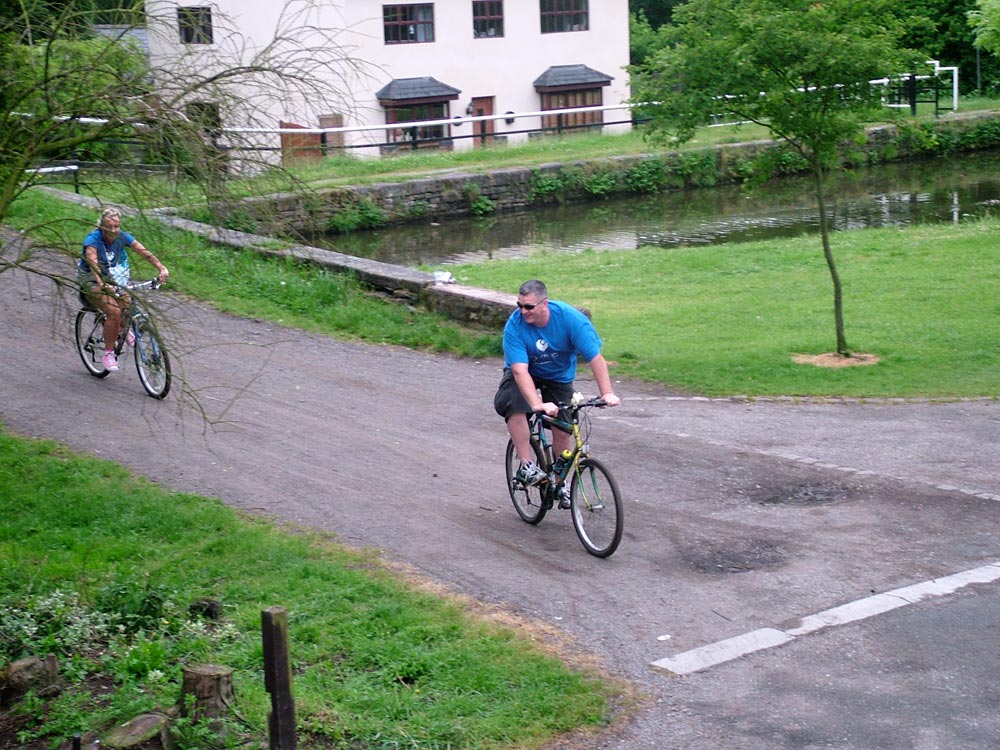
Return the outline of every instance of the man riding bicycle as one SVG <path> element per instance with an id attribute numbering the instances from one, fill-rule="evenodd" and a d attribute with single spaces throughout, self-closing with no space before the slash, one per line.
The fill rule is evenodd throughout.
<path id="1" fill-rule="evenodd" d="M 589 363 L 602 398 L 610 406 L 619 406 L 620 400 L 613 390 L 606 362 L 600 350 L 602 342 L 590 320 L 581 312 L 567 303 L 548 299 L 546 285 L 538 280 L 528 280 L 518 290 L 517 309 L 510 316 L 505 326 L 503 339 L 505 367 L 494 401 L 494 408 L 506 421 L 509 434 L 521 463 L 516 478 L 525 484 L 538 484 L 546 475 L 534 461 L 527 415 L 533 412 L 543 412 L 551 416 L 558 415 L 558 402 L 568 403 L 572 400 L 578 355 Z M 557 455 L 573 447 L 571 435 L 553 430 L 553 445 Z"/>
<path id="2" fill-rule="evenodd" d="M 159 282 L 164 283 L 169 275 L 167 268 L 147 249 L 129 233 L 121 231 L 121 212 L 115 208 L 107 208 L 101 214 L 98 227 L 85 237 L 78 267 L 78 281 L 81 292 L 85 294 L 91 304 L 105 313 L 104 333 L 105 351 L 101 362 L 107 371 L 114 372 L 119 370 L 114 348 L 119 335 L 122 313 L 129 308 L 132 299 L 121 290 L 128 284 L 130 273 L 128 255 L 125 248 L 134 250 L 159 270 Z M 126 341 L 130 346 L 134 343 L 132 331 L 128 331 Z"/>

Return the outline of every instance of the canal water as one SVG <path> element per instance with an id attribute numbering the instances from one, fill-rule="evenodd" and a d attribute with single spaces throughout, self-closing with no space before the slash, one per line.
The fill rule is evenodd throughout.
<path id="1" fill-rule="evenodd" d="M 348 254 L 411 267 L 484 262 L 494 259 L 525 257 L 537 252 L 577 252 L 588 249 L 634 249 L 643 245 L 666 248 L 797 236 L 818 232 L 818 215 L 810 178 L 794 177 L 774 181 L 755 189 L 728 187 L 675 191 L 653 196 L 636 196 L 579 205 L 546 208 L 476 219 L 462 219 L 311 239 L 311 243 Z M 1000 153 L 990 152 L 890 165 L 839 174 L 832 180 L 828 193 L 834 230 L 949 222 L 1000 212 Z"/>

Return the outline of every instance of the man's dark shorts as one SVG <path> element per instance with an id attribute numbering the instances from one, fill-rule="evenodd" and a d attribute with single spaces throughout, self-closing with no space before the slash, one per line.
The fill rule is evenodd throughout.
<path id="1" fill-rule="evenodd" d="M 531 413 L 531 408 L 521 393 L 510 369 L 506 367 L 494 398 L 494 407 L 497 413 L 507 420 L 514 414 L 523 413 Z M 569 403 L 572 399 L 574 388 L 574 382 L 563 383 L 535 377 L 534 381 L 541 393 L 543 401 L 558 403 Z"/>

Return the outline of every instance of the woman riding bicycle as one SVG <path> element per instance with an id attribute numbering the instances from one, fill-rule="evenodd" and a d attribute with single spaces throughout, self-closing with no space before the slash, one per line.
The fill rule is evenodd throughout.
<path id="1" fill-rule="evenodd" d="M 104 368 L 110 372 L 119 371 L 114 347 L 119 335 L 123 310 L 127 310 L 131 302 L 130 298 L 123 290 L 129 280 L 130 270 L 127 249 L 133 249 L 159 270 L 159 282 L 164 283 L 169 275 L 167 268 L 146 248 L 130 234 L 121 230 L 121 212 L 115 208 L 107 208 L 101 214 L 98 227 L 85 237 L 78 267 L 78 282 L 81 290 L 91 304 L 105 313 L 104 334 L 105 349 L 102 361 Z M 132 332 L 128 331 L 127 344 L 133 345 Z"/>
<path id="2" fill-rule="evenodd" d="M 494 409 L 506 420 L 509 434 L 521 463 L 517 478 L 526 484 L 538 484 L 545 475 L 533 460 L 527 414 L 538 410 L 554 417 L 558 412 L 557 401 L 571 401 L 578 354 L 589 363 L 602 397 L 609 406 L 617 406 L 621 401 L 613 390 L 606 363 L 600 351 L 601 341 L 589 319 L 570 304 L 548 299 L 546 285 L 537 279 L 523 282 L 518 292 L 517 307 L 505 325 L 503 342 L 505 359 L 504 373 L 494 399 Z M 557 455 L 571 447 L 571 436 L 558 432 L 552 436 Z"/>

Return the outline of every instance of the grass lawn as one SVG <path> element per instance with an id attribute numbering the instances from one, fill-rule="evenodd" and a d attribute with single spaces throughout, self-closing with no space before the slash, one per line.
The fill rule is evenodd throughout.
<path id="1" fill-rule="evenodd" d="M 795 363 L 793 356 L 835 351 L 833 288 L 818 237 L 691 248 L 539 255 L 534 258 L 453 268 L 459 282 L 513 292 L 525 278 L 542 278 L 553 296 L 591 310 L 616 377 L 633 377 L 704 395 L 900 397 L 997 397 L 1000 391 L 1000 247 L 996 241 L 1000 220 L 993 219 L 956 224 L 850 231 L 833 234 L 832 244 L 843 286 L 846 337 L 851 351 L 876 355 L 878 365 L 834 368 Z"/>
<path id="2" fill-rule="evenodd" d="M 0 746 L 28 750 L 67 746 L 71 737 L 107 729 L 150 710 L 178 703 L 182 664 L 212 663 L 233 667 L 237 709 L 247 723 L 233 725 L 228 748 L 265 737 L 270 700 L 262 676 L 261 611 L 276 604 L 288 609 L 300 748 L 535 748 L 559 733 L 605 725 L 621 688 L 587 670 L 571 670 L 526 627 L 515 631 L 475 615 L 463 602 L 427 593 L 386 569 L 375 556 L 344 549 L 318 534 L 246 517 L 214 500 L 164 490 L 111 463 L 73 455 L 52 442 L 14 438 L 0 429 L 0 664 L 32 654 L 57 654 L 65 689 L 51 700 L 35 696 L 0 711 Z M 179 721 L 175 733 L 179 750 L 206 750 L 204 727 Z M 201 617 L 191 605 L 206 598 L 221 603 L 221 619 Z"/>

